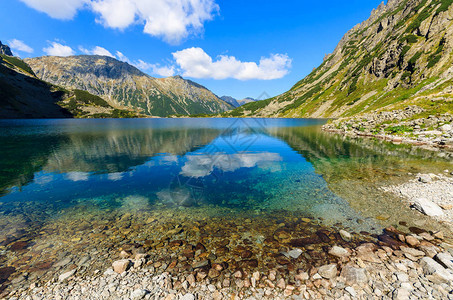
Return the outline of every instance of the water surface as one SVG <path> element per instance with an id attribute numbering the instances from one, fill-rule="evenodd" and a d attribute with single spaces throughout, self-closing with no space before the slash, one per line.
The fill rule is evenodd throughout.
<path id="1" fill-rule="evenodd" d="M 295 232 L 301 221 L 313 220 L 331 228 L 344 228 L 351 231 L 377 233 L 386 225 L 396 225 L 402 220 L 421 226 L 431 226 L 428 219 L 418 216 L 399 200 L 380 191 L 379 186 L 405 180 L 408 173 L 439 172 L 451 167 L 451 160 L 439 153 L 371 140 L 350 139 L 320 131 L 324 120 L 286 119 L 122 119 L 118 120 L 20 120 L 0 121 L 0 264 L 14 266 L 15 270 L 43 276 L 61 258 L 55 250 L 49 259 L 42 261 L 46 249 L 71 246 L 74 252 L 86 249 L 98 253 L 113 251 L 123 243 L 144 243 L 164 236 L 168 241 L 181 236 L 195 242 L 203 236 L 199 229 L 193 232 L 177 228 L 207 226 L 206 236 L 227 236 L 233 240 L 239 233 L 245 240 L 256 240 L 258 244 L 280 227 Z M 232 225 L 227 228 L 218 229 L 219 222 Z M 25 260 L 33 252 L 36 258 Z"/>

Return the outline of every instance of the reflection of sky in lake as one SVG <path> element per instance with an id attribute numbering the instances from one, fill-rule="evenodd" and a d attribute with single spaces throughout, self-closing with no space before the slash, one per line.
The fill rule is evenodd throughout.
<path id="1" fill-rule="evenodd" d="M 316 173 L 313 165 L 302 155 L 289 146 L 285 140 L 276 137 L 280 129 L 291 132 L 292 128 L 311 130 L 307 125 L 317 125 L 322 121 L 308 120 L 267 120 L 264 124 L 257 120 L 202 120 L 157 120 L 140 120 L 92 121 L 82 120 L 78 122 L 70 121 L 71 126 L 61 121 L 42 122 L 39 129 L 22 125 L 21 129 L 14 126 L 6 130 L 5 139 L 13 137 L 17 144 L 10 142 L 9 148 L 24 151 L 24 145 L 31 139 L 36 147 L 35 152 L 29 154 L 28 161 L 0 160 L 0 164 L 12 165 L 9 171 L 18 178 L 3 181 L 3 185 L 10 184 L 1 200 L 4 204 L 0 209 L 12 213 L 20 213 L 21 207 L 17 203 L 35 203 L 39 209 L 59 210 L 84 203 L 87 209 L 99 209 L 98 203 L 103 203 L 103 207 L 130 211 L 157 209 L 160 205 L 182 207 L 215 205 L 249 212 L 281 210 L 299 211 L 308 216 L 322 217 L 331 223 L 360 217 L 346 202 L 331 192 L 322 176 Z M 15 158 L 13 151 L 1 149 L 7 157 Z"/>

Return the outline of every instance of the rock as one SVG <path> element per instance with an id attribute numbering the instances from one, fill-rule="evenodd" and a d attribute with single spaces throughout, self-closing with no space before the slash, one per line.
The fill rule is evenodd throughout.
<path id="1" fill-rule="evenodd" d="M 195 281 L 195 276 L 193 274 L 189 274 L 191 275 L 188 275 L 186 279 L 190 285 L 195 284 L 196 280 Z"/>
<path id="2" fill-rule="evenodd" d="M 447 283 L 453 280 L 453 274 L 449 273 L 444 267 L 429 257 L 424 257 L 420 260 L 419 264 L 423 269 L 424 274 L 428 276 L 426 277 L 431 281 L 435 283 Z"/>
<path id="3" fill-rule="evenodd" d="M 59 280 L 60 282 L 64 281 L 74 275 L 76 271 L 76 269 L 74 269 L 70 271 L 64 273 L 59 276 Z"/>
<path id="4" fill-rule="evenodd" d="M 208 273 L 208 277 L 212 279 L 212 278 L 216 278 L 220 276 L 220 272 L 216 269 L 212 268 L 213 269 L 210 269 Z"/>
<path id="5" fill-rule="evenodd" d="M 412 256 L 417 257 L 425 256 L 425 254 L 424 252 L 413 248 L 405 247 L 401 247 L 400 249 L 405 253 L 406 253 Z"/>
<path id="6" fill-rule="evenodd" d="M 401 287 L 399 288 L 394 290 L 393 294 L 392 295 L 392 299 L 395 300 L 405 300 L 410 299 L 410 291 L 405 288 Z"/>
<path id="7" fill-rule="evenodd" d="M 414 208 L 424 214 L 430 216 L 443 216 L 444 214 L 443 210 L 436 204 L 433 202 L 425 198 L 419 198 L 414 200 L 413 205 Z"/>
<path id="8" fill-rule="evenodd" d="M 452 125 L 448 124 L 446 124 L 442 126 L 441 125 L 440 130 L 444 132 L 448 132 L 452 131 Z"/>
<path id="9" fill-rule="evenodd" d="M 421 174 L 423 175 L 420 175 L 418 179 L 420 183 L 421 182 L 424 183 L 428 183 L 432 182 L 432 177 L 430 175 L 426 174 Z"/>
<path id="10" fill-rule="evenodd" d="M 353 266 L 347 265 L 348 266 L 344 266 L 341 272 L 341 277 L 345 278 L 347 284 L 351 285 L 356 284 L 362 284 L 367 282 L 368 280 L 366 272 L 366 270 L 362 268 L 358 268 Z"/>
<path id="11" fill-rule="evenodd" d="M 195 269 L 205 267 L 209 265 L 210 264 L 209 260 L 203 260 L 201 261 L 195 262 L 192 264 L 192 268 Z"/>
<path id="12" fill-rule="evenodd" d="M 419 234 L 419 236 L 428 241 L 433 241 L 434 239 L 434 237 L 430 235 L 430 234 L 426 232 L 423 232 Z"/>
<path id="13" fill-rule="evenodd" d="M 352 240 L 352 235 L 348 232 L 344 230 L 340 230 L 339 233 L 341 237 L 344 241 L 348 242 Z"/>
<path id="14" fill-rule="evenodd" d="M 283 290 L 286 288 L 286 284 L 284 279 L 282 277 L 277 283 L 277 285 L 276 286 Z"/>
<path id="15" fill-rule="evenodd" d="M 120 260 L 113 262 L 112 266 L 114 271 L 119 274 L 123 273 L 124 272 L 129 268 L 131 261 L 127 259 L 123 259 L 121 260 Z"/>
<path id="16" fill-rule="evenodd" d="M 296 259 L 304 252 L 300 249 L 294 249 L 288 252 L 288 256 L 294 259 Z"/>
<path id="17" fill-rule="evenodd" d="M 189 293 L 187 294 L 186 294 L 179 299 L 183 300 L 195 300 L 195 296 L 193 294 Z"/>
<path id="18" fill-rule="evenodd" d="M 438 262 L 444 267 L 449 269 L 453 271 L 453 259 L 452 255 L 448 252 L 442 252 L 444 253 L 440 253 L 435 256 L 434 259 Z"/>
<path id="19" fill-rule="evenodd" d="M 142 299 L 146 296 L 147 292 L 146 290 L 142 289 L 136 289 L 138 290 L 134 290 L 131 294 L 131 299 L 133 300 L 137 300 Z"/>
<path id="20" fill-rule="evenodd" d="M 343 248 L 339 246 L 333 246 L 329 251 L 328 253 L 331 255 L 342 258 L 342 257 L 346 257 L 350 256 L 350 254 L 348 250 Z"/>
<path id="21" fill-rule="evenodd" d="M 409 235 L 405 237 L 406 243 L 411 246 L 413 247 L 417 247 L 420 243 L 420 241 L 416 238 L 410 235 Z"/>
<path id="22" fill-rule="evenodd" d="M 330 265 L 325 265 L 318 268 L 318 272 L 323 278 L 330 279 L 335 278 L 337 274 L 337 265 L 335 264 L 328 264 Z"/>
<path id="23" fill-rule="evenodd" d="M 357 294 L 354 288 L 349 286 L 344 289 L 351 295 L 353 299 L 356 299 L 357 295 Z"/>

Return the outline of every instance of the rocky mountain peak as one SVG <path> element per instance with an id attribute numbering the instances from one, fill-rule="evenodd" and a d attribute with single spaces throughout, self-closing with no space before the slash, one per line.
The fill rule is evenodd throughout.
<path id="1" fill-rule="evenodd" d="M 9 56 L 13 56 L 12 52 L 9 46 L 2 44 L 0 40 L 0 54 Z"/>

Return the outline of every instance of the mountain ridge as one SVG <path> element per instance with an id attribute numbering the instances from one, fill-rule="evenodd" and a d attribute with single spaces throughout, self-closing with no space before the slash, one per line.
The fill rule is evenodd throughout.
<path id="1" fill-rule="evenodd" d="M 153 116 L 167 116 L 179 114 L 185 115 L 223 112 L 233 108 L 206 88 L 192 81 L 184 79 L 180 76 L 176 76 L 164 78 L 154 78 L 131 65 L 106 56 L 88 55 L 80 55 L 76 56 L 62 57 L 47 56 L 29 59 L 25 60 L 31 67 L 39 78 L 54 84 L 67 88 L 87 91 L 102 98 L 115 108 L 131 108 L 143 114 Z"/>
<path id="2" fill-rule="evenodd" d="M 349 117 L 377 110 L 387 110 L 400 109 L 409 105 L 418 105 L 424 108 L 427 113 L 447 112 L 453 110 L 450 100 L 453 94 L 451 90 L 453 74 L 453 0 L 389 0 L 386 5 L 383 3 L 373 10 L 369 19 L 355 26 L 344 35 L 333 52 L 326 56 L 322 64 L 288 91 L 275 97 L 256 103 L 247 104 L 223 115 L 228 116 L 281 117 L 307 117 L 328 118 Z M 445 99 L 436 103 L 436 109 L 430 100 L 439 98 Z"/>

